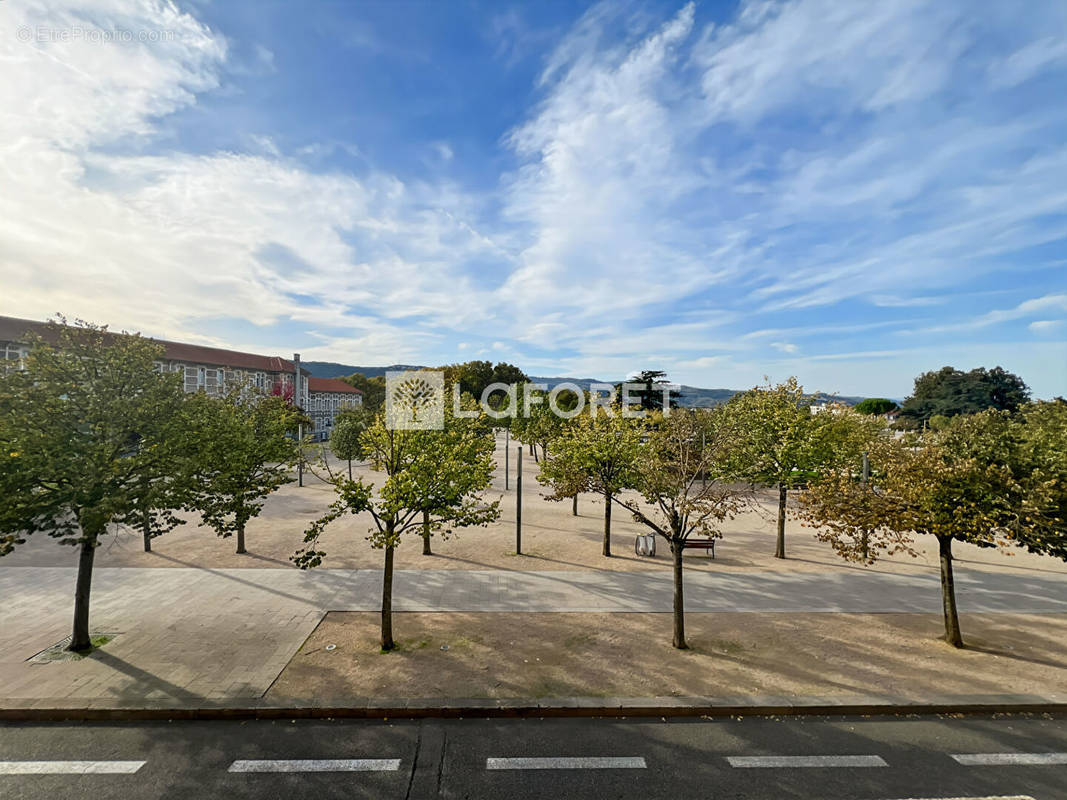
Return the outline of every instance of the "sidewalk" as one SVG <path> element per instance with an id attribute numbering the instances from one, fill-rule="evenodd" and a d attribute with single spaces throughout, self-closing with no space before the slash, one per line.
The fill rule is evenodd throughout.
<path id="1" fill-rule="evenodd" d="M 318 570 L 98 569 L 93 580 L 92 631 L 117 634 L 113 641 L 87 659 L 41 664 L 26 660 L 69 635 L 74 570 L 65 568 L 0 568 L 0 707 L 72 708 L 165 706 L 171 708 L 197 708 L 207 705 L 256 705 L 328 611 L 373 611 L 379 608 L 380 574 L 376 571 Z M 544 572 L 421 570 L 396 573 L 395 611 L 518 612 L 662 612 L 671 609 L 671 576 L 660 573 Z M 839 575 L 687 573 L 686 599 L 689 612 L 939 612 L 937 576 L 905 576 L 858 571 Z M 1061 576 L 1001 575 L 960 570 L 956 577 L 960 607 L 964 612 L 1067 613 L 1067 600 Z"/>

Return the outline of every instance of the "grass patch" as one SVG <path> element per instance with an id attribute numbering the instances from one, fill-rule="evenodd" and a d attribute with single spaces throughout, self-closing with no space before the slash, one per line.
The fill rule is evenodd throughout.
<path id="1" fill-rule="evenodd" d="M 70 636 L 52 646 L 32 656 L 28 660 L 35 663 L 47 663 L 59 661 L 76 661 L 87 657 L 113 640 L 117 635 L 112 633 L 99 633 L 90 635 L 90 648 L 84 651 L 76 652 L 67 649 L 70 642 Z"/>

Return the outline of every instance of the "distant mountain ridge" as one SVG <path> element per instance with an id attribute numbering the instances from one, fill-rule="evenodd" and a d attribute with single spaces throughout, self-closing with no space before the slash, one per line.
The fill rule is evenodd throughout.
<path id="1" fill-rule="evenodd" d="M 308 361 L 301 364 L 316 377 L 329 378 L 340 378 L 359 372 L 370 378 L 382 376 L 388 371 L 397 371 L 426 369 L 426 366 L 398 364 L 378 367 L 346 365 L 334 362 Z M 684 385 L 680 385 L 682 394 L 678 401 L 680 406 L 698 408 L 711 407 L 727 401 L 735 394 L 745 390 L 725 389 L 711 389 Z M 550 390 L 560 383 L 572 383 L 584 390 L 588 390 L 591 383 L 601 383 L 614 384 L 621 381 L 603 381 L 593 378 L 529 376 L 532 382 L 547 385 Z M 859 403 L 864 397 L 830 395 L 821 392 L 814 395 L 818 402 L 830 401 L 841 402 L 851 406 Z"/>

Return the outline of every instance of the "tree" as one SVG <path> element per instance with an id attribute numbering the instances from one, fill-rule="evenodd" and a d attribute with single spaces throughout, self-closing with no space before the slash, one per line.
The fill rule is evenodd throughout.
<path id="1" fill-rule="evenodd" d="M 611 557 L 611 500 L 623 489 L 631 485 L 641 442 L 641 432 L 634 422 L 619 415 L 590 417 L 583 415 L 573 419 L 553 443 L 553 456 L 543 461 L 538 479 L 542 484 L 557 486 L 572 486 L 581 485 L 604 496 L 604 523 L 603 556 Z"/>
<path id="2" fill-rule="evenodd" d="M 572 515 L 577 516 L 577 506 L 578 498 L 581 493 L 590 491 L 590 477 L 579 459 L 573 458 L 558 459 L 554 448 L 551 454 L 546 452 L 538 477 L 539 482 L 550 487 L 552 491 L 544 497 L 553 502 L 570 499 L 572 503 Z M 548 463 L 555 458 L 555 464 Z M 566 425 L 560 434 L 563 435 Z"/>
<path id="3" fill-rule="evenodd" d="M 614 495 L 612 499 L 631 513 L 636 521 L 640 522 L 667 541 L 672 552 L 674 587 L 673 612 L 673 647 L 687 649 L 684 624 L 683 555 L 686 541 L 694 533 L 706 538 L 719 538 L 722 534 L 718 524 L 737 515 L 749 505 L 749 494 L 728 480 L 727 463 L 737 435 L 722 407 L 708 411 L 672 413 L 650 429 L 646 443 L 640 445 L 632 480 L 647 506 L 631 496 Z"/>
<path id="4" fill-rule="evenodd" d="M 891 400 L 884 398 L 866 398 L 854 406 L 854 411 L 861 414 L 872 415 L 883 415 L 898 409 L 899 407 L 897 403 Z"/>
<path id="5" fill-rule="evenodd" d="M 79 549 L 71 651 L 85 651 L 91 647 L 89 632 L 90 592 L 95 551 L 111 523 L 130 521 L 159 508 L 158 499 L 167 495 L 167 482 L 180 477 L 172 425 L 182 406 L 183 394 L 177 374 L 157 372 L 154 361 L 162 356 L 161 346 L 135 335 L 117 334 L 80 321 L 71 327 L 61 318 L 49 324 L 45 337 L 34 340 L 23 371 L 8 371 L 0 375 L 0 556 L 9 552 L 29 534 L 41 531 Z"/>
<path id="6" fill-rule="evenodd" d="M 938 542 L 945 640 L 957 648 L 963 645 L 954 590 L 952 542 L 961 540 L 981 547 L 1006 546 L 1029 525 L 1020 514 L 1028 495 L 1024 481 L 1012 469 L 1018 453 L 1018 425 L 1004 412 L 989 411 L 956 419 L 945 431 L 914 434 L 902 440 L 886 438 L 875 441 L 870 448 L 871 473 L 870 486 L 856 480 L 856 468 L 841 467 L 827 472 L 801 496 L 801 515 L 810 523 L 821 527 L 818 537 L 831 543 L 838 555 L 850 560 L 863 560 L 858 544 L 861 531 L 870 531 L 870 549 L 866 560 L 872 563 L 879 553 L 913 552 L 912 535 L 932 535 Z"/>
<path id="7" fill-rule="evenodd" d="M 472 417 L 454 417 L 449 409 L 444 430 L 427 432 L 432 447 L 440 454 L 446 454 L 454 461 L 454 469 L 439 471 L 424 469 L 412 473 L 416 492 L 421 498 L 423 555 L 432 555 L 431 540 L 434 530 L 449 536 L 451 529 L 441 521 L 447 518 L 449 508 L 464 501 L 469 491 L 458 491 L 463 487 L 489 487 L 494 467 L 495 440 L 493 430 L 484 415 Z M 479 409 L 476 401 L 469 395 L 464 394 L 461 401 L 462 411 L 471 412 Z"/>
<path id="8" fill-rule="evenodd" d="M 1019 542 L 1033 552 L 1050 555 L 1067 560 L 1067 400 L 1059 398 L 1049 402 L 1036 402 L 1024 408 L 1019 429 L 1019 445 L 1016 457 L 1016 474 L 1024 479 L 1026 488 L 1025 501 L 1015 535 Z"/>
<path id="9" fill-rule="evenodd" d="M 787 498 L 788 491 L 801 485 L 831 456 L 829 414 L 812 415 L 809 400 L 795 378 L 790 377 L 783 385 L 758 387 L 736 395 L 725 404 L 730 428 L 738 432 L 729 461 L 729 468 L 735 478 L 778 488 L 777 536 L 775 558 L 786 558 L 785 537 Z"/>
<path id="10" fill-rule="evenodd" d="M 362 458 L 362 452 L 360 440 L 363 433 L 369 425 L 373 418 L 372 414 L 361 408 L 347 410 L 338 415 L 334 426 L 330 434 L 329 445 L 335 457 L 348 462 L 348 468 L 349 478 L 352 479 L 352 460 Z"/>
<path id="11" fill-rule="evenodd" d="M 643 388 L 634 390 L 629 393 L 630 398 L 636 401 L 644 411 L 660 411 L 676 408 L 682 393 L 677 389 L 671 388 L 671 384 L 666 378 L 666 372 L 659 370 L 644 370 L 631 378 L 626 382 L 636 384 L 642 384 Z M 621 383 L 615 387 L 620 393 L 621 399 Z"/>
<path id="12" fill-rule="evenodd" d="M 266 497 L 293 480 L 291 470 L 299 457 L 299 444 L 291 436 L 299 411 L 279 396 L 258 397 L 241 390 L 235 390 L 224 397 L 212 397 L 199 393 L 189 397 L 191 422 L 200 451 L 197 461 L 201 466 L 195 491 L 189 502 L 189 509 L 200 511 L 204 523 L 213 529 L 221 537 L 237 536 L 237 554 L 246 554 L 245 533 L 247 522 L 260 514 Z"/>
<path id="13" fill-rule="evenodd" d="M 487 434 L 483 425 L 462 424 L 453 417 L 446 416 L 444 430 L 395 430 L 387 428 L 381 415 L 362 435 L 362 448 L 372 464 L 377 464 L 387 474 L 384 483 L 378 488 L 361 477 L 351 480 L 324 467 L 337 495 L 327 512 L 305 531 L 304 546 L 291 559 L 304 570 L 319 566 L 327 554 L 318 548 L 319 537 L 330 523 L 347 514 L 370 513 L 374 523 L 369 538 L 373 546 L 384 550 L 381 614 L 381 649 L 386 652 L 395 648 L 392 628 L 392 591 L 394 552 L 404 533 L 418 530 L 428 522 L 449 534 L 454 528 L 487 524 L 499 518 L 499 502 L 484 504 L 479 494 L 490 485 L 492 469 L 492 442 L 486 447 Z"/>
<path id="14" fill-rule="evenodd" d="M 1029 400 L 1029 390 L 1021 378 L 999 367 L 989 370 L 978 368 L 965 373 L 948 365 L 939 370 L 924 373 L 915 379 L 913 393 L 905 401 L 901 409 L 901 416 L 915 424 L 926 422 L 936 415 L 948 417 L 976 413 L 989 408 L 1015 412 Z"/>
<path id="15" fill-rule="evenodd" d="M 385 402 L 385 376 L 378 376 L 369 378 L 362 373 L 357 372 L 340 379 L 355 388 L 360 389 L 363 393 L 362 407 L 370 412 L 375 413 L 383 407 Z"/>

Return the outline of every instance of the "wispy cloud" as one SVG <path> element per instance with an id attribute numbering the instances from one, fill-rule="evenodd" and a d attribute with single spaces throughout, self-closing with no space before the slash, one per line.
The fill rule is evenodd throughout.
<path id="1" fill-rule="evenodd" d="M 826 388 L 884 393 L 951 354 L 971 359 L 974 331 L 997 338 L 1011 364 L 1046 394 L 1067 392 L 1063 375 L 1043 369 L 1033 341 L 1046 359 L 1062 341 L 1067 280 L 1061 259 L 1067 236 L 1067 108 L 1058 99 L 1067 74 L 1067 6 L 1054 2 L 1029 4 L 1025 15 L 994 5 L 979 12 L 962 0 L 857 5 L 826 0 L 747 0 L 725 20 L 700 4 L 597 3 L 559 36 L 532 35 L 523 12 L 504 10 L 486 24 L 486 64 L 541 69 L 529 87 L 535 100 L 488 137 L 490 174 L 469 179 L 473 133 L 432 128 L 411 149 L 422 171 L 413 176 L 362 149 L 358 125 L 350 138 L 281 136 L 270 125 L 285 109 L 267 109 L 235 137 L 239 149 L 204 152 L 160 136 L 165 120 L 196 107 L 234 73 L 254 72 L 264 83 L 281 77 L 285 58 L 239 31 L 219 31 L 168 4 L 112 0 L 108 25 L 178 32 L 165 42 L 19 41 L 17 30 L 101 25 L 80 3 L 3 4 L 0 56 L 11 79 L 0 82 L 0 164 L 0 264 L 7 279 L 0 312 L 39 317 L 61 310 L 177 338 L 201 337 L 204 320 L 228 319 L 260 327 L 291 325 L 303 335 L 305 356 L 367 362 L 450 361 L 463 349 L 581 375 L 619 376 L 643 367 L 665 366 L 689 384 L 758 380 L 764 374 L 809 370 Z M 353 48 L 384 53 L 381 33 L 362 20 L 342 32 Z M 881 365 L 869 371 L 855 365 L 864 357 Z"/>

